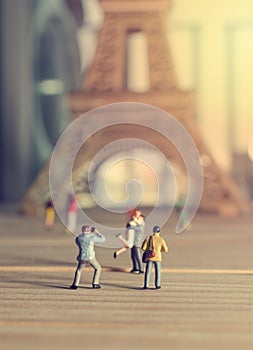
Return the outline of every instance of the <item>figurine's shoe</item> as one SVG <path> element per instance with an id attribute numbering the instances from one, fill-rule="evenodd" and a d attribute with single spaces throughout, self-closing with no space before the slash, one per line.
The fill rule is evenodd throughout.
<path id="1" fill-rule="evenodd" d="M 140 270 L 139 271 L 140 274 L 144 274 L 144 271 Z"/>
<path id="2" fill-rule="evenodd" d="M 98 289 L 102 287 L 98 284 L 93 284 L 92 287 L 96 289 Z"/>
<path id="3" fill-rule="evenodd" d="M 145 290 L 149 288 L 147 286 L 143 286 L 142 290 L 143 289 Z"/>
<path id="4" fill-rule="evenodd" d="M 162 287 L 160 286 L 156 286 L 156 289 L 160 289 Z"/>
<path id="5" fill-rule="evenodd" d="M 141 272 L 138 270 L 131 270 L 130 272 L 134 274 L 139 274 Z"/>
<path id="6" fill-rule="evenodd" d="M 117 257 L 117 253 L 115 251 L 113 254 L 113 258 L 116 259 Z"/>
<path id="7" fill-rule="evenodd" d="M 78 286 L 76 285 L 72 285 L 71 284 L 70 289 L 74 290 L 78 289 Z"/>

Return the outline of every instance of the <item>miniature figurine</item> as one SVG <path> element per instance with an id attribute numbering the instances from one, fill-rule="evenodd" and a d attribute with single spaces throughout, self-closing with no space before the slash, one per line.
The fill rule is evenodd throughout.
<path id="1" fill-rule="evenodd" d="M 133 265 L 132 271 L 130 272 L 135 274 L 144 273 L 141 255 L 141 249 L 142 243 L 144 239 L 145 234 L 144 229 L 145 231 L 145 217 L 142 215 L 140 211 L 136 211 L 135 216 L 135 222 L 138 224 L 135 226 L 134 235 L 134 240 L 133 245 L 131 248 L 131 258 Z"/>
<path id="2" fill-rule="evenodd" d="M 55 219 L 55 211 L 52 200 L 48 200 L 45 206 L 45 215 L 44 228 L 47 230 L 51 230 L 53 226 Z"/>
<path id="3" fill-rule="evenodd" d="M 67 227 L 70 232 L 74 233 L 76 228 L 77 214 L 77 207 L 76 198 L 74 197 L 72 197 L 69 202 L 68 205 L 67 212 L 68 218 Z"/>
<path id="4" fill-rule="evenodd" d="M 105 238 L 96 228 L 87 226 L 88 225 L 82 225 L 82 233 L 77 237 L 75 241 L 79 248 L 79 253 L 77 257 L 78 265 L 75 274 L 73 283 L 69 288 L 75 290 L 78 288 L 83 267 L 88 264 L 94 269 L 94 273 L 92 283 L 92 288 L 101 288 L 99 282 L 101 271 L 101 266 L 97 260 L 95 256 L 94 243 L 103 243 L 105 240 Z"/>
<path id="5" fill-rule="evenodd" d="M 155 285 L 156 289 L 161 289 L 161 270 L 162 252 L 168 252 L 168 247 L 166 242 L 160 235 L 160 226 L 153 226 L 153 234 L 145 239 L 142 245 L 142 249 L 146 257 L 146 266 L 144 280 L 144 285 L 143 289 L 149 289 L 149 282 L 153 264 L 155 268 Z"/>
<path id="6" fill-rule="evenodd" d="M 121 254 L 127 250 L 131 248 L 131 257 L 133 265 L 131 272 L 136 274 L 143 273 L 142 263 L 141 258 L 141 245 L 144 239 L 144 235 L 145 219 L 140 210 L 137 209 L 132 212 L 132 217 L 128 222 L 126 226 L 126 232 L 127 240 L 120 234 L 115 235 L 123 242 L 124 246 L 114 252 L 114 258 L 116 258 Z"/>
<path id="7" fill-rule="evenodd" d="M 185 225 L 187 220 L 187 211 L 186 213 L 187 208 L 184 208 L 185 204 L 185 198 L 181 195 L 180 195 L 177 200 L 175 204 L 174 209 L 178 219 L 178 226 L 181 231 L 182 228 L 182 232 L 186 230 L 189 230 L 192 226 L 191 224 Z"/>

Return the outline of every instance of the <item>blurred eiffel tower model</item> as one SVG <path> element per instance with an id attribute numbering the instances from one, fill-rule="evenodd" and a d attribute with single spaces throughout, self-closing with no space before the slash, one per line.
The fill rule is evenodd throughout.
<path id="1" fill-rule="evenodd" d="M 217 165 L 203 142 L 194 120 L 193 92 L 189 91 L 181 91 L 177 86 L 168 40 L 168 11 L 172 0 L 100 0 L 105 16 L 103 25 L 99 34 L 96 54 L 93 62 L 86 73 L 82 90 L 71 94 L 70 99 L 70 107 L 73 113 L 77 117 L 97 107 L 117 102 L 138 102 L 151 104 L 168 112 L 179 120 L 189 132 L 195 143 L 203 160 L 204 182 L 204 189 L 200 206 L 200 210 L 227 215 L 235 215 L 239 213 L 242 207 L 240 195 L 236 185 Z M 84 151 L 73 172 L 73 178 L 78 182 L 80 164 L 91 160 L 97 151 L 114 139 L 115 130 L 118 138 L 123 137 L 137 137 L 141 134 L 130 128 L 119 126 L 119 128 L 110 132 L 102 131 L 97 135 L 93 137 L 92 152 Z M 30 213 L 48 193 L 48 164 L 28 191 L 21 205 L 21 211 Z M 183 170 L 181 157 L 171 145 L 145 132 L 148 140 L 161 149 L 169 159 L 175 161 Z M 141 56 L 140 46 L 144 49 L 141 50 L 147 54 Z M 141 65 L 136 62 L 141 57 Z M 140 79 L 136 79 L 139 74 Z"/>

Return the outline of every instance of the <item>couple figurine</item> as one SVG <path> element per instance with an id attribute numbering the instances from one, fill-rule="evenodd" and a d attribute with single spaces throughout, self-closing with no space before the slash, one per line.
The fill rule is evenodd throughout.
<path id="1" fill-rule="evenodd" d="M 131 258 L 133 265 L 133 269 L 132 267 L 131 273 L 137 274 L 144 273 L 143 271 L 141 253 L 141 246 L 143 242 L 145 234 L 145 218 L 142 214 L 140 210 L 136 209 L 132 213 L 131 217 L 126 225 L 126 229 L 125 238 L 120 234 L 115 235 L 121 240 L 121 242 L 125 245 L 116 251 L 115 250 L 113 257 L 116 258 L 125 251 L 129 249 L 131 250 Z"/>
<path id="2" fill-rule="evenodd" d="M 149 236 L 144 239 L 144 235 L 145 219 L 139 210 L 135 210 L 133 215 L 126 225 L 128 236 L 126 240 L 120 235 L 118 235 L 119 238 L 125 245 L 114 253 L 115 258 L 128 249 L 131 249 L 131 256 L 133 263 L 133 268 L 131 272 L 136 274 L 143 273 L 142 264 L 141 250 L 145 252 L 146 259 L 145 260 L 146 266 L 143 289 L 149 289 L 149 282 L 153 264 L 155 269 L 155 285 L 156 289 L 161 289 L 161 270 L 162 252 L 167 252 L 168 248 L 166 242 L 160 235 L 160 226 L 154 226 L 152 235 Z M 95 257 L 94 244 L 97 243 L 104 243 L 105 237 L 96 228 L 83 225 L 82 228 L 82 233 L 77 237 L 75 241 L 79 248 L 79 253 L 77 257 L 78 265 L 75 273 L 74 280 L 70 288 L 74 290 L 78 288 L 83 267 L 89 264 L 94 270 L 92 285 L 93 288 L 101 288 L 99 281 L 101 270 L 101 266 Z"/>

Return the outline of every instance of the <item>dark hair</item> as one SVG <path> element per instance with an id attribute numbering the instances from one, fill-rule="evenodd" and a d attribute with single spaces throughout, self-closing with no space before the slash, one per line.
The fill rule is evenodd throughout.
<path id="1" fill-rule="evenodd" d="M 90 232 L 90 227 L 87 225 L 83 225 L 82 228 L 82 232 Z"/>

